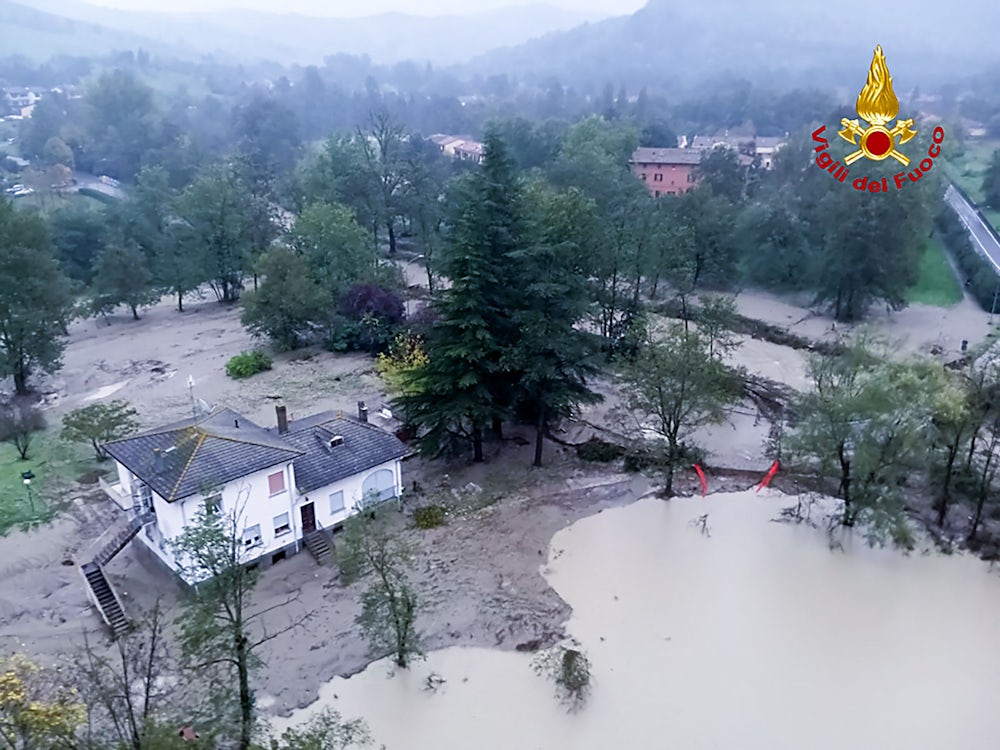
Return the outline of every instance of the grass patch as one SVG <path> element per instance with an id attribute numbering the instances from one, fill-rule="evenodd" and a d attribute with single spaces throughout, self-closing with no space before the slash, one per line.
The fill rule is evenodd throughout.
<path id="1" fill-rule="evenodd" d="M 35 435 L 29 451 L 29 460 L 21 461 L 14 447 L 7 443 L 0 443 L 0 536 L 15 527 L 26 527 L 51 520 L 67 500 L 70 487 L 80 475 L 95 469 L 96 462 L 89 446 L 66 443 L 58 438 L 56 430 L 51 428 Z M 33 510 L 21 474 L 30 470 L 35 476 L 30 486 Z"/>
<path id="2" fill-rule="evenodd" d="M 962 290 L 939 239 L 935 236 L 928 240 L 920 262 L 918 279 L 915 285 L 908 290 L 906 295 L 908 303 L 917 303 L 949 308 L 962 300 Z"/>

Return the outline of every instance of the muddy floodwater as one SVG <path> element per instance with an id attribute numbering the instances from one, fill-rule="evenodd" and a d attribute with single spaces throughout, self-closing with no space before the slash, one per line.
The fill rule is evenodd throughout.
<path id="1" fill-rule="evenodd" d="M 831 552 L 823 532 L 769 521 L 792 500 L 779 494 L 736 493 L 667 502 L 650 498 L 582 520 L 555 535 L 543 574 L 575 611 L 567 627 L 592 662 L 593 690 L 584 709 L 570 714 L 556 702 L 552 685 L 531 671 L 529 654 L 457 648 L 432 653 L 408 671 L 394 673 L 384 660 L 351 678 L 327 682 L 317 703 L 276 726 L 303 720 L 321 705 L 330 705 L 348 717 L 365 717 L 375 738 L 390 750 L 584 750 L 681 749 L 840 750 L 844 748 L 994 750 L 1000 741 L 1000 573 L 970 557 L 874 550 L 848 541 L 842 551 Z M 690 523 L 707 513 L 710 537 Z M 445 680 L 435 691 L 426 688 L 432 672 Z"/>

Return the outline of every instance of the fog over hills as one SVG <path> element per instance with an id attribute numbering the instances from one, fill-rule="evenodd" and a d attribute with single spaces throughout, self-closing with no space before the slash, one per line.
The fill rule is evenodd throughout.
<path id="1" fill-rule="evenodd" d="M 1000 50 L 995 41 L 995 30 L 1000 24 L 1000 3 L 971 0 L 949 4 L 946 11 L 931 3 L 877 4 L 855 0 L 820 4 L 790 3 L 785 0 L 760 0 L 751 4 L 736 0 L 708 0 L 688 4 L 671 0 L 649 0 L 646 6 L 630 16 L 604 20 L 532 40 L 512 49 L 489 51 L 469 66 L 478 72 L 512 72 L 541 82 L 556 75 L 564 84 L 604 79 L 633 85 L 694 83 L 717 73 L 731 73 L 777 84 L 806 85 L 844 84 L 864 75 L 875 44 L 885 47 L 891 70 L 904 72 L 898 83 L 905 87 L 949 81 L 1000 60 Z"/>
<path id="2" fill-rule="evenodd" d="M 40 59 L 52 54 L 76 54 L 104 44 L 107 52 L 115 45 L 169 50 L 189 57 L 210 53 L 226 58 L 247 61 L 267 59 L 285 63 L 319 63 L 327 55 L 342 53 L 369 56 L 374 62 L 390 64 L 405 60 L 440 64 L 459 63 L 493 48 L 516 44 L 557 29 L 568 29 L 601 14 L 571 11 L 544 4 L 524 5 L 465 15 L 425 16 L 390 13 L 356 18 L 335 18 L 241 10 L 181 13 L 118 10 L 73 0 L 23 0 L 5 5 L 3 40 L 4 51 Z"/>

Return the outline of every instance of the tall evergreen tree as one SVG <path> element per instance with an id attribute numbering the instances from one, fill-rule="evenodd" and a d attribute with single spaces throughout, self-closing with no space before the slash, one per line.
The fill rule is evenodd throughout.
<path id="1" fill-rule="evenodd" d="M 542 466 L 543 438 L 550 421 L 572 414 L 580 403 L 595 403 L 602 398 L 587 387 L 587 379 L 596 374 L 593 337 L 575 326 L 586 317 L 590 309 L 589 284 L 580 250 L 587 240 L 580 232 L 587 226 L 586 218 L 593 210 L 593 203 L 578 190 L 558 193 L 536 183 L 526 193 L 531 236 L 523 248 L 512 253 L 518 278 L 518 294 L 512 313 L 519 331 L 504 356 L 507 371 L 517 376 L 516 391 L 521 414 L 534 418 L 536 429 L 534 465 Z"/>
<path id="2" fill-rule="evenodd" d="M 442 291 L 434 307 L 441 317 L 427 343 L 428 363 L 414 371 L 400 402 L 410 424 L 418 430 L 418 443 L 425 452 L 440 453 L 457 438 L 471 443 L 475 461 L 483 461 L 483 430 L 492 425 L 497 430 L 513 404 L 513 379 L 504 360 L 505 350 L 517 336 L 518 326 L 510 311 L 517 289 L 512 283 L 513 253 L 521 248 L 524 231 L 522 216 L 521 190 L 515 178 L 513 165 L 499 136 L 488 134 L 485 140 L 485 156 L 482 168 L 460 182 L 453 197 L 454 212 L 450 224 L 452 232 L 442 251 L 438 269 L 452 284 Z"/>

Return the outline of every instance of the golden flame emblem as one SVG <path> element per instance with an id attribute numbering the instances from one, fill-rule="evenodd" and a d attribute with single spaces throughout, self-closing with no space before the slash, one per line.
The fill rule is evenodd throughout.
<path id="1" fill-rule="evenodd" d="M 871 124 L 868 128 L 862 128 L 857 120 L 841 119 L 842 130 L 838 131 L 838 135 L 859 148 L 844 159 L 848 166 L 862 157 L 877 161 L 892 157 L 906 166 L 910 159 L 896 150 L 897 138 L 900 145 L 912 139 L 918 132 L 912 129 L 914 119 L 897 120 L 895 126 L 890 129 L 886 127 L 887 123 L 898 115 L 899 103 L 892 86 L 892 81 L 882 48 L 879 44 L 875 49 L 867 80 L 857 98 L 856 110 L 860 118 Z"/>

